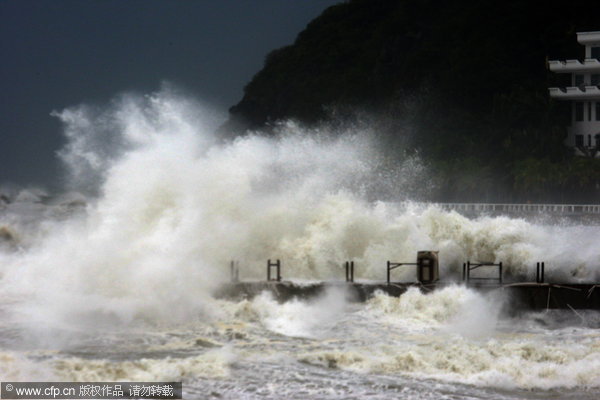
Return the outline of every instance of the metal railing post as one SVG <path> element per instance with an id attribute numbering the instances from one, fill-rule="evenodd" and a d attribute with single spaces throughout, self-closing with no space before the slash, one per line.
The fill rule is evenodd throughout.
<path id="1" fill-rule="evenodd" d="M 232 283 L 240 282 L 239 281 L 239 263 L 236 261 L 232 260 L 230 264 L 230 278 Z"/>
<path id="2" fill-rule="evenodd" d="M 501 261 L 499 264 L 499 283 L 502 284 L 503 282 L 503 265 Z"/>
<path id="3" fill-rule="evenodd" d="M 467 285 L 469 283 L 470 275 L 470 261 L 467 261 L 466 281 Z"/>
<path id="4" fill-rule="evenodd" d="M 281 280 L 281 272 L 280 267 L 281 269 L 281 264 L 279 259 L 277 259 L 277 281 L 280 282 Z"/>
<path id="5" fill-rule="evenodd" d="M 391 284 L 390 283 L 390 262 L 388 259 L 387 264 L 387 285 Z"/>
<path id="6" fill-rule="evenodd" d="M 536 283 L 543 283 L 544 281 L 545 266 L 545 262 L 537 262 L 536 265 Z"/>

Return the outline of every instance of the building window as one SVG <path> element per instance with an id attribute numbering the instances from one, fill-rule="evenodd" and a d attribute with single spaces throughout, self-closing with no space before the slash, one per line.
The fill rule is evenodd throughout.
<path id="1" fill-rule="evenodd" d="M 592 47 L 591 50 L 591 58 L 600 59 L 600 47 Z"/>
<path id="2" fill-rule="evenodd" d="M 594 86 L 600 86 L 600 74 L 592 74 L 591 77 L 591 85 Z"/>
<path id="3" fill-rule="evenodd" d="M 580 86 L 584 86 L 584 75 L 580 75 L 576 74 L 575 77 L 574 85 L 578 87 Z"/>
<path id="4" fill-rule="evenodd" d="M 584 104 L 581 102 L 576 102 L 575 105 L 575 121 L 583 121 L 584 119 Z"/>
<path id="5" fill-rule="evenodd" d="M 596 102 L 595 105 L 595 119 L 596 121 L 600 121 L 600 102 Z"/>
<path id="6" fill-rule="evenodd" d="M 587 135 L 588 137 L 588 147 L 591 147 L 591 137 L 592 139 L 591 135 Z"/>
<path id="7" fill-rule="evenodd" d="M 592 119 L 592 102 L 588 102 L 587 105 L 588 103 L 588 114 L 587 112 L 588 117 L 588 121 L 591 121 Z"/>
<path id="8" fill-rule="evenodd" d="M 578 147 L 583 147 L 583 135 L 575 135 L 575 145 Z"/>

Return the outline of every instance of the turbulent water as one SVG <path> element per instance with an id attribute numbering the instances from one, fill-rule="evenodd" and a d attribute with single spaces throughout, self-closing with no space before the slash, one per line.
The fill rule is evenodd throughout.
<path id="1" fill-rule="evenodd" d="M 184 381 L 184 398 L 361 398 L 461 399 L 466 398 L 595 399 L 600 388 L 600 313 L 596 311 L 552 311 L 507 317 L 499 313 L 503 298 L 497 294 L 482 295 L 457 284 L 427 295 L 413 289 L 398 299 L 380 293 L 364 304 L 348 302 L 343 288 L 332 289 L 321 298 L 277 304 L 266 292 L 250 301 L 233 302 L 213 298 L 210 293 L 228 278 L 230 260 L 239 260 L 242 280 L 264 279 L 267 258 L 282 259 L 284 280 L 342 280 L 344 260 L 355 260 L 357 280 L 384 281 L 386 260 L 413 261 L 418 250 L 439 250 L 443 280 L 459 280 L 460 267 L 465 260 L 503 261 L 510 279 L 533 279 L 536 261 L 545 261 L 547 279 L 563 282 L 600 282 L 600 226 L 483 216 L 472 218 L 409 202 L 412 195 L 428 189 L 426 169 L 415 156 L 399 164 L 384 155 L 373 133 L 360 128 L 346 132 L 306 131 L 291 122 L 278 127 L 278 136 L 249 135 L 229 142 L 214 137 L 210 114 L 196 102 L 166 90 L 149 96 L 122 96 L 105 107 L 80 106 L 54 113 L 64 123 L 67 144 L 59 154 L 66 165 L 70 192 L 55 197 L 34 189 L 0 189 L 0 380 Z M 414 271 L 397 271 L 397 279 L 413 280 Z"/>

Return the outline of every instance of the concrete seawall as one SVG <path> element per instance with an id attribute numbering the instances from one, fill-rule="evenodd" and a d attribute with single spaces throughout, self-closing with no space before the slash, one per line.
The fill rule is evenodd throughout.
<path id="1" fill-rule="evenodd" d="M 350 301 L 363 302 L 372 297 L 377 290 L 392 296 L 400 296 L 412 287 L 418 287 L 424 294 L 457 283 L 445 282 L 424 285 L 416 283 L 376 283 L 324 282 L 309 284 L 300 284 L 287 281 L 278 282 L 274 281 L 259 281 L 257 282 L 241 282 L 224 284 L 215 293 L 215 297 L 234 300 L 250 299 L 265 291 L 271 292 L 275 299 L 281 302 L 289 301 L 294 298 L 303 299 L 309 299 L 317 297 L 330 288 L 342 288 L 346 290 L 346 296 Z M 507 312 L 516 312 L 522 310 L 566 309 L 591 309 L 600 310 L 600 284 L 565 284 L 531 283 L 526 282 L 500 285 L 469 285 L 469 287 L 483 292 L 500 291 L 505 294 L 506 302 L 504 306 Z"/>

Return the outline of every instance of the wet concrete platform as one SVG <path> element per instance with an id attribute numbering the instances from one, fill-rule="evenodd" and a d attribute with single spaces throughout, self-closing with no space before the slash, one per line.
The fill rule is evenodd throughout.
<path id="1" fill-rule="evenodd" d="M 418 287 L 424 294 L 451 285 L 456 285 L 456 282 L 437 282 L 433 284 L 407 283 L 370 283 L 348 282 L 323 282 L 306 284 L 287 281 L 256 281 L 254 282 L 237 282 L 224 284 L 215 293 L 215 297 L 234 300 L 250 299 L 265 291 L 270 292 L 277 301 L 284 302 L 296 298 L 305 300 L 315 298 L 323 294 L 330 288 L 344 289 L 344 294 L 349 301 L 363 302 L 373 296 L 377 290 L 392 296 L 400 296 L 412 287 Z M 600 310 L 600 284 L 563 284 L 524 282 L 501 284 L 488 284 L 482 285 L 472 284 L 468 287 L 483 292 L 490 292 L 495 291 L 500 294 L 506 311 L 557 309 L 591 309 Z"/>

